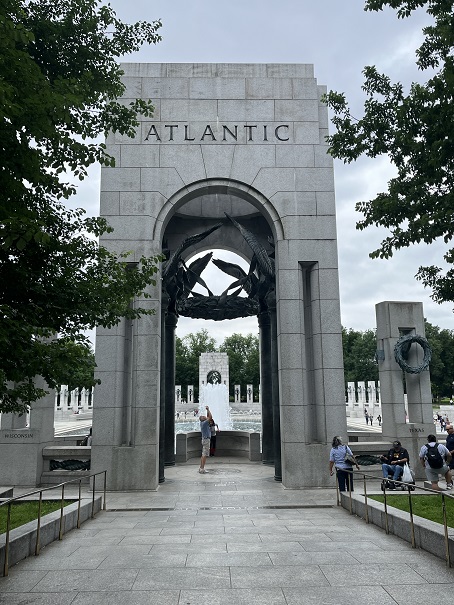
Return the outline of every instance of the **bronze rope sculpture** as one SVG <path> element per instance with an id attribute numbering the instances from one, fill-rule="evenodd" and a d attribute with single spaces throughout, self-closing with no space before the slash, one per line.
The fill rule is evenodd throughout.
<path id="1" fill-rule="evenodd" d="M 211 292 L 200 275 L 212 258 L 212 252 L 196 260 L 187 267 L 180 255 L 191 246 L 197 244 L 223 224 L 219 223 L 207 230 L 184 240 L 164 265 L 163 274 L 163 285 L 169 297 L 168 310 L 176 314 L 194 318 L 211 319 L 218 321 L 256 315 L 266 307 L 266 297 L 274 291 L 275 275 L 273 252 L 269 255 L 254 235 L 226 213 L 229 220 L 241 234 L 253 252 L 248 274 L 238 265 L 220 260 L 213 259 L 213 264 L 225 273 L 236 278 L 221 295 L 217 296 Z M 208 297 L 192 291 L 197 282 L 207 289 Z M 243 290 L 248 297 L 238 296 Z"/>

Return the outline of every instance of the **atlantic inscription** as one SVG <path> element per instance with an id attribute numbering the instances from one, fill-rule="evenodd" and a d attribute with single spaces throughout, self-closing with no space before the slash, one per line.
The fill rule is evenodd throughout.
<path id="1" fill-rule="evenodd" d="M 196 126 L 189 124 L 179 123 L 181 124 L 167 124 L 159 125 L 151 124 L 145 137 L 144 141 L 157 142 L 164 142 L 168 141 L 183 142 L 236 142 L 243 131 L 248 142 L 257 141 L 270 142 L 268 141 L 283 142 L 289 141 L 289 124 L 280 124 L 276 125 L 262 124 L 233 124 L 227 125 L 221 124 L 215 127 L 209 124 Z"/>

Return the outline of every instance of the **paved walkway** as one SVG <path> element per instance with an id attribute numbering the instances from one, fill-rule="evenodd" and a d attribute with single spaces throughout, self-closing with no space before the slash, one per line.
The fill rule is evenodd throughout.
<path id="1" fill-rule="evenodd" d="M 335 505 L 335 489 L 287 490 L 273 480 L 273 469 L 257 463 L 247 463 L 232 459 L 212 459 L 207 464 L 208 474 L 198 475 L 196 461 L 166 469 L 166 481 L 156 492 L 110 493 L 107 499 L 108 510 L 44 549 L 39 557 L 31 557 L 11 568 L 9 577 L 0 579 L 0 604 L 81 605 L 363 605 L 403 605 L 452 604 L 454 585 L 454 569 L 447 569 L 444 562 L 354 517 Z"/>

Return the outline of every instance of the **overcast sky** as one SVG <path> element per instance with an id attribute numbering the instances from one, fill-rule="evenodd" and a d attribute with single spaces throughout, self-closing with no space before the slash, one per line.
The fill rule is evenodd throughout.
<path id="1" fill-rule="evenodd" d="M 128 61 L 153 62 L 176 62 L 313 63 L 318 83 L 326 85 L 328 89 L 345 92 L 355 115 L 360 115 L 362 106 L 362 70 L 365 65 L 376 65 L 379 70 L 406 84 L 425 77 L 416 70 L 414 51 L 422 39 L 421 27 L 429 21 L 423 10 L 406 20 L 398 20 L 394 11 L 388 9 L 379 13 L 363 12 L 364 0 L 232 0 L 225 2 L 214 0 L 110 0 L 120 19 L 127 22 L 162 19 L 162 42 L 124 59 Z M 387 159 L 362 160 L 351 166 L 335 160 L 335 173 L 342 324 L 349 329 L 364 330 L 375 327 L 375 304 L 385 300 L 422 301 L 427 320 L 443 328 L 453 329 L 452 304 L 437 305 L 430 298 L 430 292 L 413 278 L 420 265 L 435 264 L 442 266 L 443 244 L 430 247 L 419 245 L 398 253 L 390 260 L 371 260 L 367 254 L 376 248 L 386 232 L 375 228 L 360 232 L 354 227 L 360 216 L 355 211 L 356 202 L 372 198 L 385 189 L 387 182 L 393 173 Z M 179 336 L 206 326 L 218 341 L 233 332 L 258 332 L 256 319 L 228 321 L 220 323 L 181 319 L 177 332 Z M 80 189 L 78 204 L 96 213 L 99 196 L 99 169 L 95 169 Z"/>

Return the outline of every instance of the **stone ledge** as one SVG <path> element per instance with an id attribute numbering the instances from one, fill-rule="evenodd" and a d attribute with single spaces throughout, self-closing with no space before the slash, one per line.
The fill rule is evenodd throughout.
<path id="1" fill-rule="evenodd" d="M 261 460 L 260 444 L 260 434 L 247 431 L 234 431 L 224 430 L 217 434 L 216 451 L 216 457 L 220 458 L 225 456 L 230 457 L 238 457 L 247 458 L 251 461 L 257 461 Z M 180 433 L 176 435 L 176 462 L 186 462 L 191 458 L 200 457 L 201 453 L 201 435 L 200 431 L 194 432 Z"/>
<path id="2" fill-rule="evenodd" d="M 444 531 L 443 525 L 414 515 L 414 530 L 416 547 L 426 551 L 446 561 L 446 551 Z M 411 543 L 411 527 L 409 513 L 400 510 L 392 507 L 388 504 L 388 525 L 389 533 Z M 384 504 L 370 499 L 370 496 L 378 494 L 368 494 L 367 502 L 369 522 L 383 529 L 386 529 Z M 352 513 L 365 520 L 364 494 L 352 493 Z M 448 528 L 448 539 L 450 558 L 454 565 L 454 528 Z M 341 506 L 350 512 L 350 501 L 348 493 L 341 493 Z"/>
<path id="3" fill-rule="evenodd" d="M 9 553 L 8 559 L 10 568 L 20 561 L 35 553 L 35 549 L 37 529 L 37 521 L 35 520 L 10 531 Z M 59 534 L 60 514 L 60 509 L 41 518 L 40 543 L 41 549 L 59 538 Z M 63 517 L 63 530 L 64 534 L 77 527 L 77 519 L 78 501 L 77 501 L 65 507 Z M 92 499 L 85 498 L 81 500 L 80 521 L 82 523 L 91 518 L 92 503 Z M 0 576 L 3 576 L 3 572 L 5 559 L 6 539 L 6 534 L 0 534 Z M 95 514 L 100 511 L 102 506 L 102 496 L 95 496 L 94 505 Z"/>
<path id="4" fill-rule="evenodd" d="M 91 446 L 73 446 L 61 445 L 57 446 L 53 446 L 48 446 L 43 448 L 42 454 L 44 459 L 51 458 L 64 459 L 91 458 Z"/>

